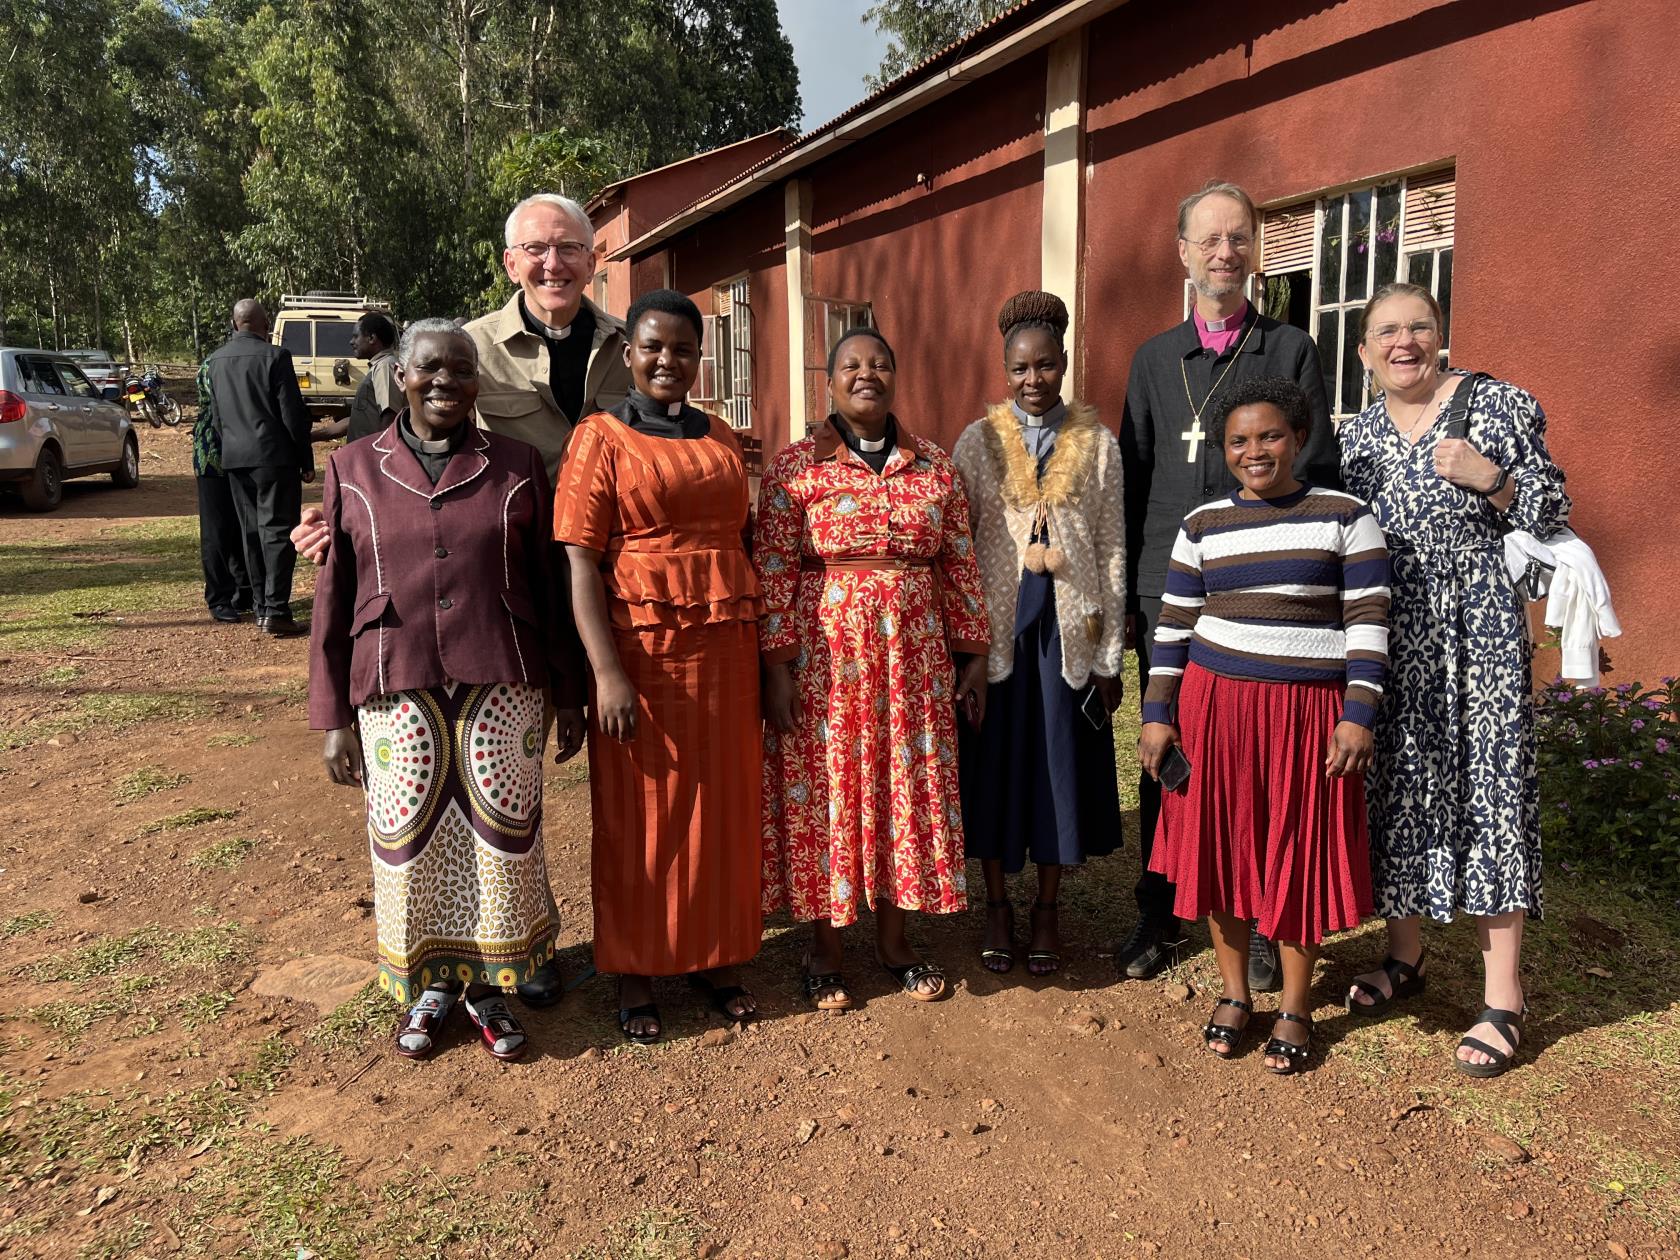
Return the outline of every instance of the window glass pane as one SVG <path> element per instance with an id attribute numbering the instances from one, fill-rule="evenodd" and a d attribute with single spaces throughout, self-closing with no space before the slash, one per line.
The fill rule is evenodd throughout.
<path id="1" fill-rule="evenodd" d="M 312 352 L 311 326 L 308 320 L 287 321 L 282 330 L 282 347 L 295 356 L 310 356 Z"/>
<path id="2" fill-rule="evenodd" d="M 1428 252 L 1410 254 L 1407 261 L 1406 281 L 1425 288 L 1431 287 L 1433 263 L 1433 254 Z"/>
<path id="3" fill-rule="evenodd" d="M 316 355 L 322 357 L 354 357 L 350 342 L 356 325 L 349 321 L 317 321 L 315 325 L 316 347 Z"/>
<path id="4" fill-rule="evenodd" d="M 1340 300 L 1342 265 L 1342 227 L 1344 198 L 1337 198 L 1325 202 L 1324 220 L 1320 237 L 1320 270 L 1319 303 L 1333 303 Z"/>
<path id="5" fill-rule="evenodd" d="M 733 349 L 731 329 L 732 316 L 718 316 L 713 323 L 717 341 L 714 348 L 716 380 L 715 396 L 719 399 L 727 399 L 733 396 Z"/>
<path id="6" fill-rule="evenodd" d="M 1338 413 L 1355 414 L 1363 408 L 1363 366 L 1357 354 L 1357 342 L 1361 308 L 1347 308 L 1342 314 L 1344 323 L 1343 332 L 1343 343 L 1346 349 L 1341 371 L 1341 402 Z"/>
<path id="7" fill-rule="evenodd" d="M 62 396 L 65 391 L 50 363 L 40 359 L 25 357 L 20 360 L 21 387 L 25 393 Z"/>
<path id="8" fill-rule="evenodd" d="M 98 394 L 80 369 L 68 363 L 60 363 L 55 365 L 68 393 L 73 396 L 83 398 L 96 398 Z"/>
<path id="9" fill-rule="evenodd" d="M 1372 190 L 1366 189 L 1347 195 L 1349 210 L 1347 268 L 1345 287 L 1345 300 L 1360 300 L 1366 297 L 1369 291 L 1368 279 L 1370 266 Z"/>
<path id="10" fill-rule="evenodd" d="M 1442 308 L 1443 317 L 1442 346 L 1450 346 L 1450 326 L 1451 314 L 1453 249 L 1450 247 L 1440 251 L 1436 296 Z"/>
<path id="11" fill-rule="evenodd" d="M 1320 312 L 1318 339 L 1319 356 L 1323 371 L 1325 396 L 1329 400 L 1332 411 L 1336 409 L 1337 392 L 1335 375 L 1338 365 L 1338 349 L 1340 337 L 1340 324 L 1337 311 Z"/>
<path id="12" fill-rule="evenodd" d="M 1399 183 L 1380 187 L 1377 191 L 1377 212 L 1374 227 L 1375 283 L 1380 286 L 1398 278 L 1399 221 L 1402 199 Z"/>

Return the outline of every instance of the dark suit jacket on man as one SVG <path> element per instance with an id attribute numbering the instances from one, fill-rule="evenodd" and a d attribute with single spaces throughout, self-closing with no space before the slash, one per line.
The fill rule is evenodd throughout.
<path id="1" fill-rule="evenodd" d="M 1119 438 L 1123 462 L 1128 567 L 1126 588 L 1129 612 L 1137 612 L 1139 597 L 1161 597 L 1171 552 L 1184 516 L 1194 507 L 1237 488 L 1219 447 L 1206 434 L 1196 443 L 1194 461 L 1184 434 L 1192 428 L 1192 412 L 1185 385 L 1201 410 L 1200 428 L 1208 431 L 1220 401 L 1239 381 L 1273 376 L 1295 381 L 1306 395 L 1314 429 L 1294 471 L 1305 480 L 1328 489 L 1341 487 L 1339 450 L 1325 395 L 1324 380 L 1315 345 L 1303 331 L 1258 313 L 1250 303 L 1242 332 L 1249 335 L 1239 355 L 1234 349 L 1216 357 L 1204 349 L 1191 319 L 1143 343 L 1133 359 Z"/>
<path id="2" fill-rule="evenodd" d="M 517 682 L 553 689 L 557 706 L 581 703 L 581 671 L 565 649 L 565 614 L 551 561 L 552 497 L 541 457 L 531 445 L 474 429 L 433 486 L 393 424 L 380 433 L 345 446 L 330 457 L 325 477 L 323 509 L 332 540 L 317 585 L 312 623 L 309 716 L 312 729 L 329 730 L 353 725 L 355 707 L 375 695 L 444 684 Z"/>
<path id="3" fill-rule="evenodd" d="M 309 417 L 298 385 L 291 354 L 252 332 L 236 332 L 206 359 L 209 386 L 221 431 L 222 467 L 228 469 L 271 467 L 298 470 L 313 467 Z"/>

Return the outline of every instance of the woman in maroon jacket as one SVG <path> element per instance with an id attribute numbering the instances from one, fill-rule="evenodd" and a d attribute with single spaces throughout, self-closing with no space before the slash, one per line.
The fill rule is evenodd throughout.
<path id="1" fill-rule="evenodd" d="M 449 320 L 427 319 L 411 325 L 400 341 L 396 374 L 408 408 L 379 434 L 348 444 L 328 461 L 323 508 L 332 543 L 317 587 L 311 637 L 310 722 L 327 732 L 323 756 L 333 782 L 365 788 L 382 988 L 413 1008 L 397 1034 L 397 1050 L 408 1057 L 425 1058 L 458 995 L 497 1059 L 519 1058 L 527 1039 L 499 992 L 527 979 L 552 956 L 557 925 L 548 890 L 540 829 L 546 689 L 554 688 L 560 762 L 578 752 L 583 730 L 576 673 L 566 670 L 555 576 L 550 564 L 551 498 L 541 457 L 526 443 L 488 434 L 469 423 L 478 390 L 476 348 Z"/>

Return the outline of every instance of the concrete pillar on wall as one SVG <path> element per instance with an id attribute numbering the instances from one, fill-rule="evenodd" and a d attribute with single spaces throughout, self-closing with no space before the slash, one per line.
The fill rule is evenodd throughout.
<path id="1" fill-rule="evenodd" d="M 812 196 L 810 180 L 794 178 L 784 184 L 785 224 L 785 272 L 787 291 L 788 421 L 787 442 L 799 441 L 806 435 L 807 419 L 805 365 L 806 327 L 806 297 L 810 289 L 811 269 L 811 230 Z"/>
<path id="2" fill-rule="evenodd" d="M 1046 81 L 1044 159 L 1040 286 L 1062 298 L 1071 314 L 1067 337 L 1071 364 L 1064 384 L 1064 397 L 1072 398 L 1078 393 L 1082 374 L 1081 310 L 1084 207 L 1086 36 L 1084 26 L 1050 46 Z"/>

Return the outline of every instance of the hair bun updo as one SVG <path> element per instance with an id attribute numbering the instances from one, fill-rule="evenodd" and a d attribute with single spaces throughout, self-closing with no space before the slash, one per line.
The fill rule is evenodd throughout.
<path id="1" fill-rule="evenodd" d="M 1016 294 L 1005 302 L 998 316 L 998 327 L 1007 342 L 1014 331 L 1023 325 L 1040 326 L 1052 331 L 1059 342 L 1063 338 L 1069 323 L 1069 315 L 1065 303 L 1053 293 L 1040 290 L 1028 290 Z"/>

